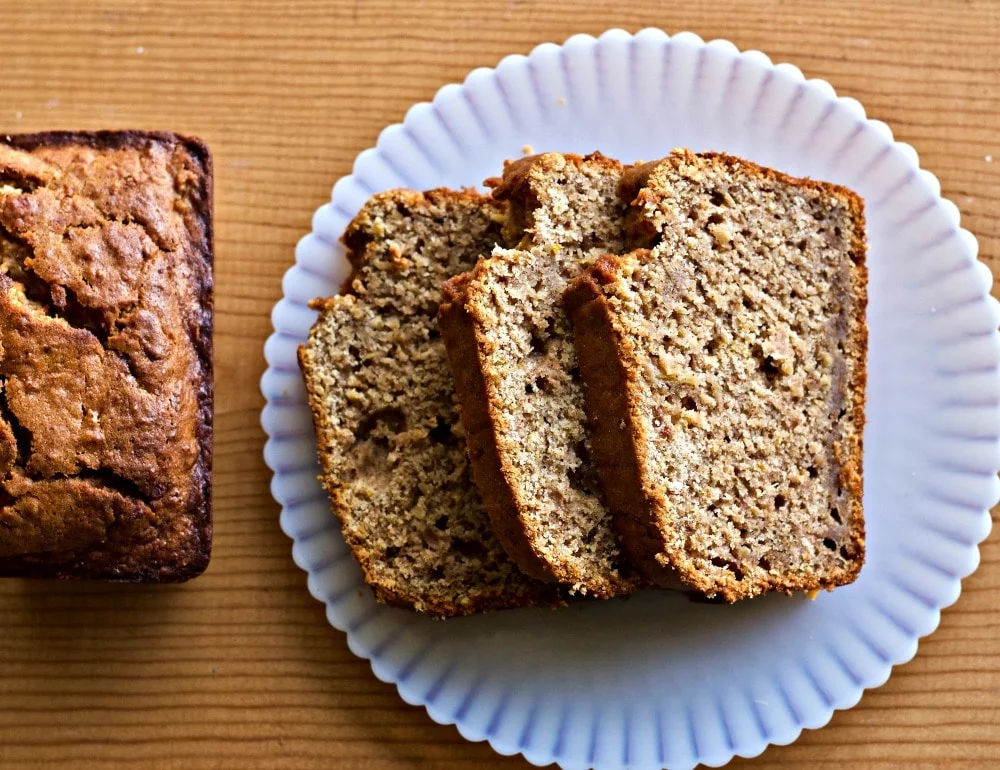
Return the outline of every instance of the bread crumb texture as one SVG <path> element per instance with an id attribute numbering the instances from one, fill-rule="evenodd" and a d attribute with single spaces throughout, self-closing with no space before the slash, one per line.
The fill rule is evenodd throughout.
<path id="1" fill-rule="evenodd" d="M 435 320 L 443 280 L 471 268 L 480 254 L 489 253 L 499 237 L 503 208 L 472 192 L 433 191 L 425 194 L 399 190 L 373 196 L 349 226 L 344 237 L 355 270 L 344 293 L 315 304 L 321 313 L 300 353 L 316 427 L 324 482 L 346 539 L 379 599 L 443 617 L 532 604 L 559 604 L 559 590 L 524 576 L 503 551 L 473 484 L 445 349 Z"/>
<path id="2" fill-rule="evenodd" d="M 136 581 L 182 580 L 204 570 L 210 549 L 211 367 L 212 278 L 210 161 L 203 145 L 171 135 L 123 133 L 14 135 L 0 145 L 0 573 Z"/>
<path id="3" fill-rule="evenodd" d="M 725 155 L 677 152 L 665 161 L 637 169 L 623 183 L 623 194 L 633 205 L 629 234 L 633 245 L 653 245 L 655 249 L 609 260 L 594 268 L 624 373 L 629 424 L 603 428 L 632 432 L 642 488 L 624 492 L 645 502 L 645 521 L 631 523 L 639 563 L 654 561 L 678 575 L 685 585 L 731 601 L 775 589 L 790 591 L 830 588 L 854 580 L 864 559 L 861 464 L 867 334 L 865 322 L 866 286 L 863 203 L 844 188 L 790 178 Z"/>
<path id="4" fill-rule="evenodd" d="M 602 255 L 623 250 L 625 206 L 617 195 L 622 166 L 598 154 L 586 157 L 550 153 L 508 164 L 493 196 L 511 204 L 503 235 L 515 249 L 499 249 L 475 268 L 466 286 L 465 309 L 475 325 L 479 364 L 486 386 L 490 415 L 503 474 L 515 501 L 515 510 L 500 515 L 517 517 L 517 528 L 500 521 L 498 531 L 513 529 L 508 549 L 514 554 L 526 548 L 535 562 L 540 562 L 547 576 L 572 586 L 578 592 L 603 597 L 629 593 L 637 587 L 637 577 L 624 559 L 599 484 L 587 434 L 583 391 L 568 317 L 561 306 L 561 296 L 568 283 Z"/>

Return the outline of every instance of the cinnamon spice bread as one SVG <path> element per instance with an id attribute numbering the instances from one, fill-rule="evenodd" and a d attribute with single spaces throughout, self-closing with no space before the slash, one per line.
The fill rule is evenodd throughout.
<path id="1" fill-rule="evenodd" d="M 445 351 L 435 320 L 443 280 L 471 268 L 480 255 L 489 252 L 500 235 L 503 207 L 472 192 L 433 191 L 425 194 L 399 190 L 373 196 L 343 235 L 354 270 L 345 293 L 313 304 L 321 313 L 299 353 L 315 424 L 324 483 L 348 544 L 379 599 L 439 616 L 462 615 L 486 610 L 562 603 L 559 588 L 527 578 L 507 556 L 494 534 L 473 483 Z"/>
<path id="2" fill-rule="evenodd" d="M 609 513 L 602 500 L 585 427 L 582 390 L 568 320 L 559 303 L 566 284 L 602 254 L 622 249 L 625 207 L 616 194 L 622 165 L 598 154 L 585 157 L 549 153 L 506 164 L 503 179 L 494 183 L 493 198 L 510 203 L 503 240 L 517 249 L 498 249 L 473 270 L 446 283 L 439 319 L 455 380 L 476 481 L 501 542 L 526 573 L 570 585 L 573 591 L 601 598 L 630 592 L 636 588 L 636 577 L 623 559 Z"/>
<path id="3" fill-rule="evenodd" d="M 209 151 L 200 141 L 171 134 L 131 132 L 57 133 L 0 136 L 0 575 L 99 579 L 130 582 L 180 582 L 201 573 L 208 563 L 211 545 L 212 361 L 212 172 Z"/>
<path id="4" fill-rule="evenodd" d="M 622 196 L 631 203 L 630 243 L 653 248 L 602 259 L 567 292 L 601 479 L 630 557 L 655 582 L 733 601 L 772 590 L 788 592 L 833 587 L 854 581 L 863 563 L 862 442 L 867 335 L 866 310 L 865 230 L 862 200 L 844 188 L 790 177 L 729 156 L 678 151 L 663 161 L 630 170 L 622 182 Z"/>

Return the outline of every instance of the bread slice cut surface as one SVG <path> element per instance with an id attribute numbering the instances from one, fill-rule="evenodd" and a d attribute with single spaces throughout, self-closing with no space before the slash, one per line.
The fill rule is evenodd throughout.
<path id="1" fill-rule="evenodd" d="M 633 204 L 628 227 L 630 243 L 653 247 L 603 259 L 568 289 L 565 305 L 573 320 L 599 472 L 629 555 L 652 581 L 732 601 L 773 590 L 789 592 L 833 587 L 854 581 L 863 563 L 862 443 L 867 338 L 865 232 L 862 200 L 845 188 L 789 177 L 729 156 L 678 151 L 663 161 L 631 170 L 623 180 L 622 195 Z"/>
<path id="2" fill-rule="evenodd" d="M 540 578 L 557 580 L 588 596 L 607 597 L 632 592 L 637 579 L 622 556 L 609 512 L 602 499 L 586 432 L 582 389 L 568 320 L 560 304 L 565 286 L 601 254 L 622 250 L 625 207 L 617 195 L 622 166 L 597 154 L 586 157 L 550 153 L 509 163 L 492 196 L 510 204 L 504 229 L 505 241 L 516 248 L 498 249 L 472 271 L 451 281 L 445 288 L 440 320 L 459 394 L 476 480 L 503 545 L 525 571 Z"/>
<path id="3" fill-rule="evenodd" d="M 499 236 L 503 208 L 476 193 L 392 191 L 372 197 L 343 235 L 355 270 L 343 294 L 314 303 L 320 314 L 299 354 L 315 424 L 323 481 L 348 544 L 379 599 L 441 617 L 536 604 L 559 604 L 559 589 L 525 577 L 501 549 L 472 481 L 445 351 L 435 320 L 443 280 L 470 268 L 481 254 L 488 253 Z"/>

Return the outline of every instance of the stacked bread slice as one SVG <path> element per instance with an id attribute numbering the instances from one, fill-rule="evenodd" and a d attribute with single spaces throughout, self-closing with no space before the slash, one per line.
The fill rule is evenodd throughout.
<path id="1" fill-rule="evenodd" d="M 585 424 L 583 389 L 573 344 L 571 323 L 562 308 L 562 296 L 571 279 L 606 253 L 624 249 L 624 207 L 617 194 L 622 165 L 596 154 L 585 158 L 551 153 L 509 164 L 492 196 L 511 205 L 505 233 L 517 246 L 516 250 L 497 249 L 472 270 L 447 282 L 439 319 L 453 371 L 476 481 L 502 544 L 529 575 L 568 584 L 577 592 L 604 598 L 634 591 L 637 577 L 625 561 L 602 497 Z"/>
<path id="2" fill-rule="evenodd" d="M 595 453 L 604 488 L 630 556 L 648 578 L 663 586 L 679 585 L 731 601 L 775 589 L 788 592 L 832 587 L 853 581 L 862 564 L 864 545 L 861 462 L 866 350 L 866 286 L 864 224 L 861 200 L 843 188 L 788 177 L 729 156 L 680 152 L 661 162 L 632 169 L 621 192 L 635 204 L 629 241 L 653 248 L 605 258 L 577 279 L 566 296 L 586 391 Z"/>
<path id="3" fill-rule="evenodd" d="M 324 480 L 351 547 L 378 597 L 441 616 L 532 604 L 557 605 L 572 595 L 609 598 L 647 586 L 670 587 L 731 601 L 770 591 L 808 591 L 846 584 L 856 578 L 864 555 L 861 460 L 866 349 L 864 221 L 861 200 L 844 188 L 793 178 L 729 156 L 678 151 L 662 161 L 626 168 L 606 157 L 549 153 L 508 163 L 488 198 L 471 193 L 397 191 L 373 197 L 344 234 L 355 270 L 344 295 L 316 302 L 321 314 L 300 354 L 315 420 Z"/>
<path id="4" fill-rule="evenodd" d="M 443 280 L 472 268 L 481 254 L 490 252 L 499 234 L 502 208 L 472 192 L 433 191 L 423 194 L 399 190 L 374 196 L 351 223 L 344 235 L 354 272 L 342 294 L 313 303 L 320 314 L 299 354 L 315 424 L 322 477 L 347 542 L 379 600 L 442 616 L 561 601 L 561 588 L 526 577 L 503 552 L 473 484 L 443 343 L 435 319 Z"/>

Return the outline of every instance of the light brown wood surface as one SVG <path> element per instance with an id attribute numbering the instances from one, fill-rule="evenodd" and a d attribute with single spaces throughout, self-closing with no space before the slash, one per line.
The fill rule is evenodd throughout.
<path id="1" fill-rule="evenodd" d="M 991 2 L 684 2 L 564 0 L 554 4 L 513 0 L 474 3 L 322 0 L 300 2 L 3 0 L 0 4 L 0 133 L 60 128 L 163 128 L 202 136 L 216 157 L 217 268 L 215 542 L 213 562 L 205 576 L 186 586 L 145 588 L 7 581 L 0 584 L 0 768 L 431 768 L 528 767 L 520 758 L 501 758 L 407 705 L 348 651 L 343 635 L 331 628 L 290 557 L 290 543 L 280 531 L 261 454 L 259 379 L 270 314 L 298 238 L 309 230 L 311 214 L 383 126 L 401 119 L 407 107 L 478 66 L 492 66 L 504 55 L 581 32 L 653 26 L 731 40 L 830 81 L 841 94 L 855 97 L 916 149 L 979 239 L 982 255 L 995 272 L 1000 266 L 1000 8 Z M 914 660 L 825 728 L 734 767 L 1000 767 L 1000 541 L 994 536 L 982 548 L 982 565 Z"/>

